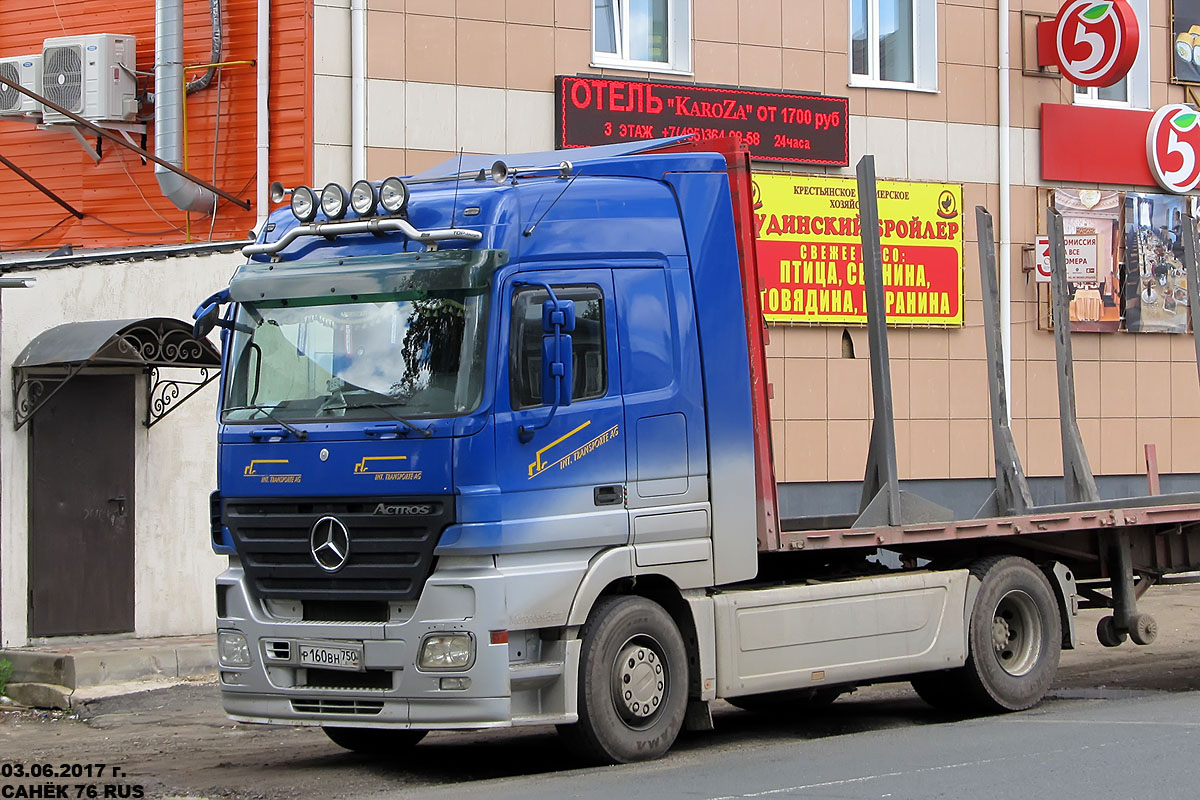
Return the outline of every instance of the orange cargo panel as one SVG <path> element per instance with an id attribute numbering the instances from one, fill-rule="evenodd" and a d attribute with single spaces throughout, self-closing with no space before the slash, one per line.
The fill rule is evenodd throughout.
<path id="1" fill-rule="evenodd" d="M 0 120 L 0 153 L 86 215 L 79 221 L 7 168 L 0 165 L 0 250 L 43 249 L 69 244 L 77 248 L 147 245 L 242 238 L 255 222 L 256 210 L 245 211 L 223 200 L 214 217 L 183 213 L 160 194 L 152 168 L 132 152 L 105 142 L 99 164 L 93 161 L 67 131 L 39 130 L 28 122 Z M 254 205 L 256 182 L 256 67 L 247 65 L 221 69 L 209 88 L 189 96 L 187 103 L 188 170 Z M 312 0 L 271 0 L 270 178 L 292 185 L 309 181 L 313 148 L 311 116 L 312 78 L 311 55 Z M 44 38 L 105 32 L 131 34 L 137 38 L 137 67 L 140 89 L 152 89 L 154 57 L 154 3 L 123 0 L 58 0 L 54 3 L 8 4 L 0 31 L 0 57 L 40 53 Z M 223 61 L 252 61 L 257 55 L 257 0 L 223 0 Z M 208 0 L 185 0 L 184 55 L 189 65 L 209 62 L 211 41 Z M 153 121 L 148 120 L 146 149 L 153 150 Z M 143 106 L 144 116 L 152 116 L 153 107 Z"/>

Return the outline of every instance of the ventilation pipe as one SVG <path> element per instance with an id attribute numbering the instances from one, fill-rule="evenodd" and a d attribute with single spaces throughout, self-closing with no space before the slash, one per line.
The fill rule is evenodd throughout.
<path id="1" fill-rule="evenodd" d="M 183 0 L 156 0 L 155 35 L 155 155 L 181 168 L 183 164 L 183 104 L 185 100 L 183 49 Z M 215 194 L 160 166 L 156 166 L 155 172 L 162 194 L 181 210 L 209 214 L 215 211 L 217 198 Z"/>

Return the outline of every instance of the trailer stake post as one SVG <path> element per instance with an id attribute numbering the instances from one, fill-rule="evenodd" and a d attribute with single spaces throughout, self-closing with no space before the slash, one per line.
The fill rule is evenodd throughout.
<path id="1" fill-rule="evenodd" d="M 953 520 L 954 516 L 951 511 L 923 498 L 899 489 L 886 319 L 886 307 L 882 273 L 882 263 L 874 156 L 864 155 L 856 166 L 865 292 L 873 409 L 873 418 L 859 515 L 853 527 Z"/>
<path id="2" fill-rule="evenodd" d="M 992 217 L 983 206 L 977 206 L 976 211 L 981 282 L 983 294 L 983 309 L 993 447 L 996 475 L 996 487 L 975 516 L 980 517 L 1025 515 L 1034 504 L 1010 428 L 1007 398 L 1004 387 L 1005 369 L 1001 341 L 995 247 Z"/>
<path id="3" fill-rule="evenodd" d="M 1049 209 L 1048 215 L 1050 244 L 1054 333 L 1055 337 L 1062 458 L 1067 502 L 1091 502 L 1100 500 L 1097 487 L 1078 428 L 1073 372 L 1073 361 L 1068 303 L 1069 291 L 1066 273 L 1066 259 L 1062 215 L 1055 209 Z"/>

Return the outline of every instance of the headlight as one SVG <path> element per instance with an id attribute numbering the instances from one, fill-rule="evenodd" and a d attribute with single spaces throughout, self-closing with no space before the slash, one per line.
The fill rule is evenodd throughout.
<path id="1" fill-rule="evenodd" d="M 329 183 L 323 188 L 321 196 L 321 206 L 328 219 L 333 220 L 341 219 L 345 214 L 349 204 L 349 196 L 343 187 L 335 183 Z"/>
<path id="2" fill-rule="evenodd" d="M 409 197 L 409 189 L 399 177 L 391 177 L 384 180 L 380 187 L 380 203 L 386 212 L 390 214 L 404 213 Z"/>
<path id="3" fill-rule="evenodd" d="M 251 663 L 251 658 L 247 640 L 244 634 L 234 631 L 219 631 L 217 640 L 219 661 L 220 665 L 226 667 L 249 667 Z"/>
<path id="4" fill-rule="evenodd" d="M 471 664 L 473 657 L 473 639 L 469 634 L 463 633 L 437 634 L 427 636 L 423 641 L 417 666 L 422 669 L 465 669 Z"/>
<path id="5" fill-rule="evenodd" d="M 375 213 L 378 200 L 374 186 L 366 180 L 359 180 L 352 186 L 350 203 L 355 212 L 362 217 L 368 217 Z"/>
<path id="6" fill-rule="evenodd" d="M 313 190 L 305 186 L 301 186 L 294 189 L 291 197 L 290 206 L 293 214 L 301 223 L 309 223 L 315 218 L 317 210 L 316 198 Z"/>

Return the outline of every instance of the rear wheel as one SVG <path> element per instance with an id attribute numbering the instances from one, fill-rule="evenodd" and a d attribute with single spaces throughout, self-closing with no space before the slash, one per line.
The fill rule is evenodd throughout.
<path id="1" fill-rule="evenodd" d="M 639 596 L 608 597 L 597 604 L 583 627 L 578 696 L 579 722 L 558 727 L 567 747 L 589 763 L 621 763 L 659 758 L 669 750 L 681 729 L 687 705 L 688 677 L 686 652 L 682 638 L 671 616 L 659 605 Z"/>
<path id="2" fill-rule="evenodd" d="M 343 748 L 357 753 L 380 756 L 401 754 L 415 746 L 426 735 L 426 731 L 409 729 L 401 730 L 366 728 L 332 727 L 321 728 L 331 741 Z"/>
<path id="3" fill-rule="evenodd" d="M 1061 623 L 1057 602 L 1046 576 L 1026 559 L 1015 557 L 993 557 L 977 561 L 970 571 L 982 580 L 970 618 L 967 661 L 961 668 L 918 676 L 913 680 L 914 687 L 927 702 L 942 710 L 994 712 L 1021 710 L 1033 706 L 1043 698 L 1057 671 L 1061 645 Z"/>

